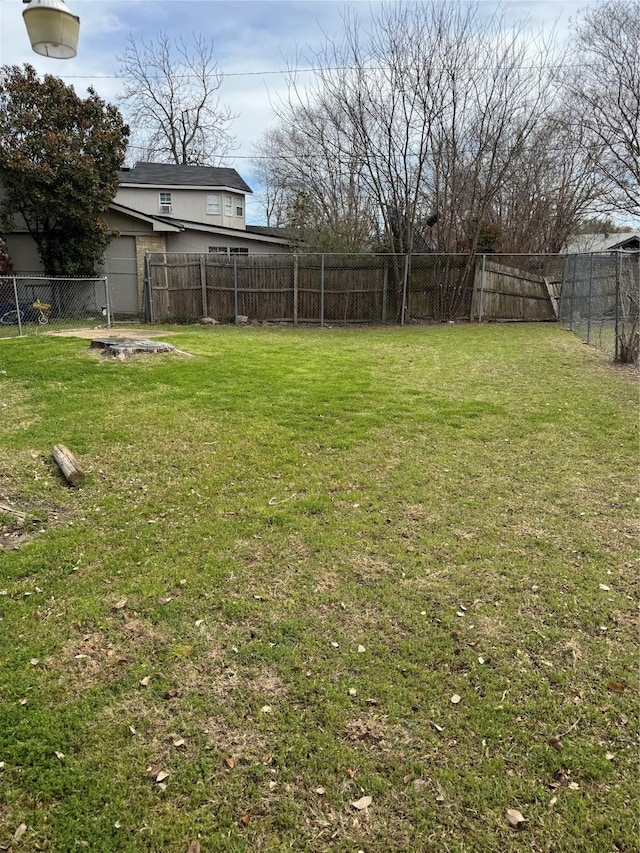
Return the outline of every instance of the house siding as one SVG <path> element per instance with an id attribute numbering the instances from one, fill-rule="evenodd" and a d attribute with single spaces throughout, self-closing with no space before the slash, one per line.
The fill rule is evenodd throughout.
<path id="1" fill-rule="evenodd" d="M 250 239 L 239 236 L 227 236 L 220 234 L 189 231 L 177 234 L 167 234 L 167 252 L 194 253 L 208 253 L 210 247 L 247 248 L 249 254 L 265 254 L 288 253 L 292 250 L 286 245 L 259 240 L 254 237 Z"/>
<path id="2" fill-rule="evenodd" d="M 128 207 L 153 216 L 167 216 L 192 222 L 244 230 L 246 226 L 246 202 L 244 194 L 220 189 L 179 189 L 169 186 L 165 188 L 157 187 L 145 188 L 120 186 L 115 201 Z M 207 214 L 207 196 L 218 193 L 220 200 L 220 215 Z M 171 192 L 172 208 L 170 214 L 162 214 L 160 207 L 160 192 Z M 232 216 L 225 215 L 225 196 L 232 199 Z M 242 205 L 244 215 L 240 216 L 235 215 L 237 205 Z"/>

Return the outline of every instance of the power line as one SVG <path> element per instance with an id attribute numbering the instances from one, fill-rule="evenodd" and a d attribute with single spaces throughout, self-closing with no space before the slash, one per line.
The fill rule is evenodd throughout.
<path id="1" fill-rule="evenodd" d="M 364 70 L 365 71 L 380 71 L 385 70 L 385 66 L 372 66 L 364 69 L 359 66 L 344 66 L 314 67 L 255 71 L 219 72 L 223 79 L 233 77 L 272 76 L 276 75 L 289 76 L 308 73 Z M 535 64 L 518 66 L 518 71 L 579 69 L 583 67 L 583 63 L 541 63 Z M 104 79 L 108 80 L 129 79 L 127 74 L 95 74 L 75 75 L 65 74 L 57 76 L 64 80 L 84 79 L 91 80 Z M 489 71 L 494 66 L 466 66 L 468 70 L 479 71 Z M 200 79 L 199 75 L 189 74 L 179 74 L 180 78 L 187 78 Z M 148 78 L 152 81 L 166 79 L 161 75 Z"/>

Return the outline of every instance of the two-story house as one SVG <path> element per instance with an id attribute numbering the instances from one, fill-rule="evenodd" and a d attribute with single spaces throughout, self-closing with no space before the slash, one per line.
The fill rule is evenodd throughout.
<path id="1" fill-rule="evenodd" d="M 120 185 L 106 221 L 121 235 L 113 240 L 105 255 L 105 268 L 110 280 L 114 309 L 118 313 L 136 312 L 142 307 L 144 276 L 144 258 L 147 252 L 177 253 L 264 254 L 290 251 L 291 243 L 276 231 L 246 224 L 246 196 L 253 192 L 235 169 L 223 167 L 191 166 L 138 162 L 134 168 L 119 171 Z M 136 287 L 131 287 L 135 268 Z"/>
<path id="2" fill-rule="evenodd" d="M 104 255 L 104 271 L 108 276 L 113 309 L 116 316 L 140 314 L 143 305 L 145 266 L 145 256 L 148 252 L 183 253 L 261 254 L 291 251 L 291 242 L 275 230 L 246 224 L 246 196 L 253 192 L 235 169 L 222 167 L 188 166 L 140 162 L 135 167 L 119 171 L 119 189 L 105 218 L 110 228 L 117 232 Z M 24 228 L 7 235 L 7 245 L 17 273 L 36 273 L 42 269 L 35 246 Z"/>

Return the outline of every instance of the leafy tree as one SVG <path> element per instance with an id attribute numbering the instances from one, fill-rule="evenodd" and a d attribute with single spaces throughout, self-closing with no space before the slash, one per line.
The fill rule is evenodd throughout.
<path id="1" fill-rule="evenodd" d="M 32 65 L 0 67 L 0 180 L 4 193 L 0 203 L 0 226 L 9 231 L 20 216 L 35 242 L 46 274 L 52 276 L 91 276 L 112 235 L 103 217 L 118 188 L 117 170 L 123 163 L 129 131 L 116 107 L 105 103 L 90 87 L 86 100 L 79 97 L 72 88 L 55 76 L 45 75 L 41 81 Z"/>
<path id="2" fill-rule="evenodd" d="M 0 276 L 10 276 L 13 272 L 13 264 L 9 254 L 6 242 L 1 236 L 0 238 Z"/>

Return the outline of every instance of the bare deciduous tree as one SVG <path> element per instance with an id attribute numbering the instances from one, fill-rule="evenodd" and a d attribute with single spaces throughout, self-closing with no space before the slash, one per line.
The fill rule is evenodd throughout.
<path id="1" fill-rule="evenodd" d="M 341 195 L 344 185 L 337 175 L 357 175 L 358 194 L 369 201 L 361 209 L 374 211 L 373 219 L 384 235 L 387 249 L 394 254 L 410 254 L 427 244 L 421 223 L 437 212 L 438 220 L 432 240 L 440 251 L 476 251 L 482 232 L 495 209 L 494 200 L 511 178 L 523 152 L 553 103 L 552 81 L 544 69 L 552 49 L 540 39 L 534 40 L 524 25 L 507 27 L 499 14 L 488 18 L 475 3 L 448 3 L 431 0 L 427 3 L 385 4 L 377 11 L 367 32 L 355 18 L 345 18 L 343 38 L 327 41 L 309 60 L 317 70 L 312 84 L 303 89 L 291 75 L 288 99 L 276 109 L 280 121 L 275 184 L 294 179 L 306 188 L 322 209 L 332 192 Z M 322 183 L 314 183 L 312 171 L 316 161 L 313 156 L 321 148 L 324 154 Z M 283 157 L 283 141 L 301 132 L 304 143 Z M 402 271 L 399 265 L 392 280 L 398 292 Z M 461 293 L 451 293 L 451 312 Z M 531 74 L 532 61 L 541 71 Z"/>
<path id="2" fill-rule="evenodd" d="M 568 61 L 570 66 L 564 80 L 570 118 L 588 128 L 592 147 L 592 162 L 599 175 L 603 211 L 628 213 L 640 217 L 640 0 L 606 0 L 585 10 L 577 20 Z"/>
<path id="3" fill-rule="evenodd" d="M 144 159 L 187 165 L 218 165 L 234 146 L 235 139 L 228 130 L 235 116 L 229 108 L 221 104 L 217 94 L 223 82 L 223 76 L 213 55 L 213 46 L 202 37 L 194 36 L 193 46 L 188 46 L 183 39 L 172 41 L 166 33 L 160 33 L 155 40 L 137 43 L 130 34 L 124 55 L 118 57 L 121 75 L 124 79 L 124 91 L 118 102 L 134 131 L 132 143 L 144 152 Z"/>
<path id="4" fill-rule="evenodd" d="M 265 188 L 265 204 L 268 217 L 277 219 L 279 224 L 295 227 L 309 250 L 356 251 L 370 246 L 375 234 L 375 215 L 359 176 L 359 165 L 346 138 L 338 138 L 342 135 L 323 105 L 314 109 L 291 105 L 292 120 L 285 126 L 267 131 L 255 149 L 261 182 Z"/>

